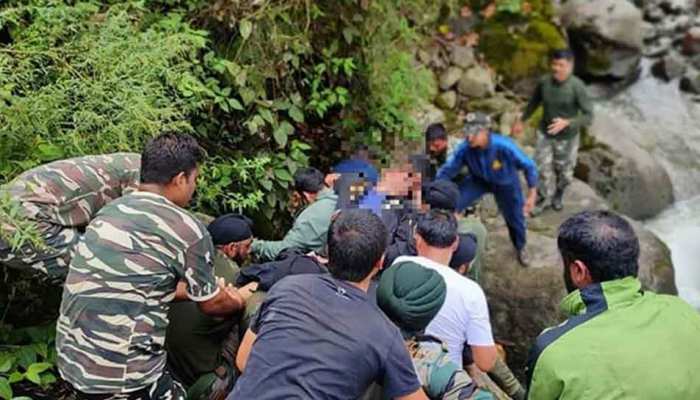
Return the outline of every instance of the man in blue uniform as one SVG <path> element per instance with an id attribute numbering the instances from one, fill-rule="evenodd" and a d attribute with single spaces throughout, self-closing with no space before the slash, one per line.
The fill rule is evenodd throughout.
<path id="1" fill-rule="evenodd" d="M 536 165 L 530 158 L 526 156 L 512 139 L 490 132 L 490 117 L 484 113 L 476 112 L 467 115 L 465 130 L 467 140 L 460 144 L 437 173 L 436 179 L 454 179 L 466 164 L 470 173 L 458 183 L 460 190 L 459 210 L 470 206 L 486 193 L 492 193 L 507 224 L 511 240 L 515 247 L 519 263 L 526 267 L 529 263 L 529 257 L 525 249 L 526 239 L 526 223 L 525 218 L 533 209 L 536 201 L 538 177 Z M 523 170 L 529 187 L 527 199 L 523 198 L 518 172 Z"/>

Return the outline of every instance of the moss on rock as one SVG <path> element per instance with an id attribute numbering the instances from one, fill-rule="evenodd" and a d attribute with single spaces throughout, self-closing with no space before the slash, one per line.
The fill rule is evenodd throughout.
<path id="1" fill-rule="evenodd" d="M 553 49 L 566 47 L 566 41 L 556 26 L 548 20 L 539 15 L 528 19 L 521 23 L 513 26 L 513 19 L 505 16 L 498 16 L 482 24 L 480 49 L 485 56 L 486 60 L 503 77 L 506 84 L 511 84 L 519 80 L 537 76 L 546 71 L 548 55 Z"/>

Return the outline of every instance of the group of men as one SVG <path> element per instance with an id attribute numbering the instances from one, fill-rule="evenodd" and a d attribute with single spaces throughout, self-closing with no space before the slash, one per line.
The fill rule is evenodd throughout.
<path id="1" fill-rule="evenodd" d="M 485 114 L 469 115 L 464 138 L 432 176 L 409 163 L 377 172 L 363 151 L 334 167 L 331 175 L 309 167 L 296 172 L 290 200 L 300 210 L 290 230 L 278 241 L 256 240 L 252 223 L 244 215 L 226 214 L 208 221 L 185 210 L 194 193 L 203 153 L 195 139 L 187 135 L 166 133 L 151 140 L 140 153 L 91 156 L 54 162 L 27 172 L 1 189 L 19 202 L 25 217 L 33 222 L 48 246 L 40 249 L 30 244 L 17 248 L 0 239 L 0 260 L 5 266 L 28 269 L 64 285 L 57 329 L 58 369 L 78 399 L 448 399 L 494 399 L 496 390 L 481 379 L 490 372 L 510 397 L 517 399 L 639 399 L 700 398 L 700 385 L 692 377 L 700 366 L 700 315 L 680 299 L 644 291 L 638 278 L 639 242 L 630 224 L 609 211 L 587 211 L 572 216 L 560 227 L 558 241 L 568 295 L 561 305 L 569 320 L 540 334 L 531 350 L 525 387 L 512 377 L 494 343 L 487 298 L 478 281 L 487 233 L 476 217 L 462 212 L 486 192 L 494 193 L 521 261 L 525 261 L 525 216 L 532 211 L 561 207 L 561 197 L 570 179 L 570 164 L 558 162 L 575 152 L 576 130 L 587 118 L 571 110 L 587 101 L 573 77 L 557 76 L 557 64 L 570 61 L 566 52 L 553 58 L 553 76 L 543 80 L 524 117 L 540 102 L 546 104 L 537 160 L 553 159 L 558 185 L 536 202 L 536 189 L 547 176 L 510 139 L 489 131 Z M 428 149 L 444 154 L 448 146 L 435 142 L 435 126 L 428 131 Z M 518 175 L 523 170 L 530 190 L 525 200 Z M 552 139 L 573 132 L 571 138 Z M 244 265 L 252 256 L 257 263 Z"/>

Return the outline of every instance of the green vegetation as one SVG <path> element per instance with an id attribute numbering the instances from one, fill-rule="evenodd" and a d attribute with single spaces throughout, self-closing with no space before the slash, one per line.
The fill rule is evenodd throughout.
<path id="1" fill-rule="evenodd" d="M 547 0 L 524 1 L 520 0 L 498 1 L 495 15 L 482 23 L 481 32 L 480 50 L 484 53 L 487 60 L 504 78 L 506 84 L 512 84 L 522 79 L 537 76 L 547 70 L 548 54 L 554 49 L 567 47 L 567 43 L 559 30 L 551 21 L 553 10 L 551 2 Z"/>
<path id="2" fill-rule="evenodd" d="M 55 323 L 45 326 L 11 330 L 0 324 L 0 366 L 0 399 L 9 400 L 24 400 L 32 398 L 25 396 L 14 396 L 15 392 L 12 386 L 19 387 L 23 391 L 28 391 L 24 389 L 31 383 L 45 389 L 57 381 L 57 377 L 53 371 L 57 356 L 54 342 L 55 332 Z"/>

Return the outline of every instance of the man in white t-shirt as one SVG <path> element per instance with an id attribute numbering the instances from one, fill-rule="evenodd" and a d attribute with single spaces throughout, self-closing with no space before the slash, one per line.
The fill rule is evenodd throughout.
<path id="1" fill-rule="evenodd" d="M 457 223 L 454 214 L 440 210 L 431 210 L 418 220 L 415 238 L 418 257 L 404 256 L 397 258 L 394 263 L 407 260 L 411 260 L 425 267 L 437 271 L 445 280 L 447 287 L 447 293 L 445 301 L 439 312 L 427 327 L 426 333 L 441 339 L 447 344 L 450 359 L 460 365 L 466 366 L 462 356 L 465 345 L 469 345 L 475 365 L 482 371 L 491 371 L 497 357 L 497 351 L 494 343 L 485 295 L 480 285 L 448 266 L 453 253 L 458 246 Z"/>

